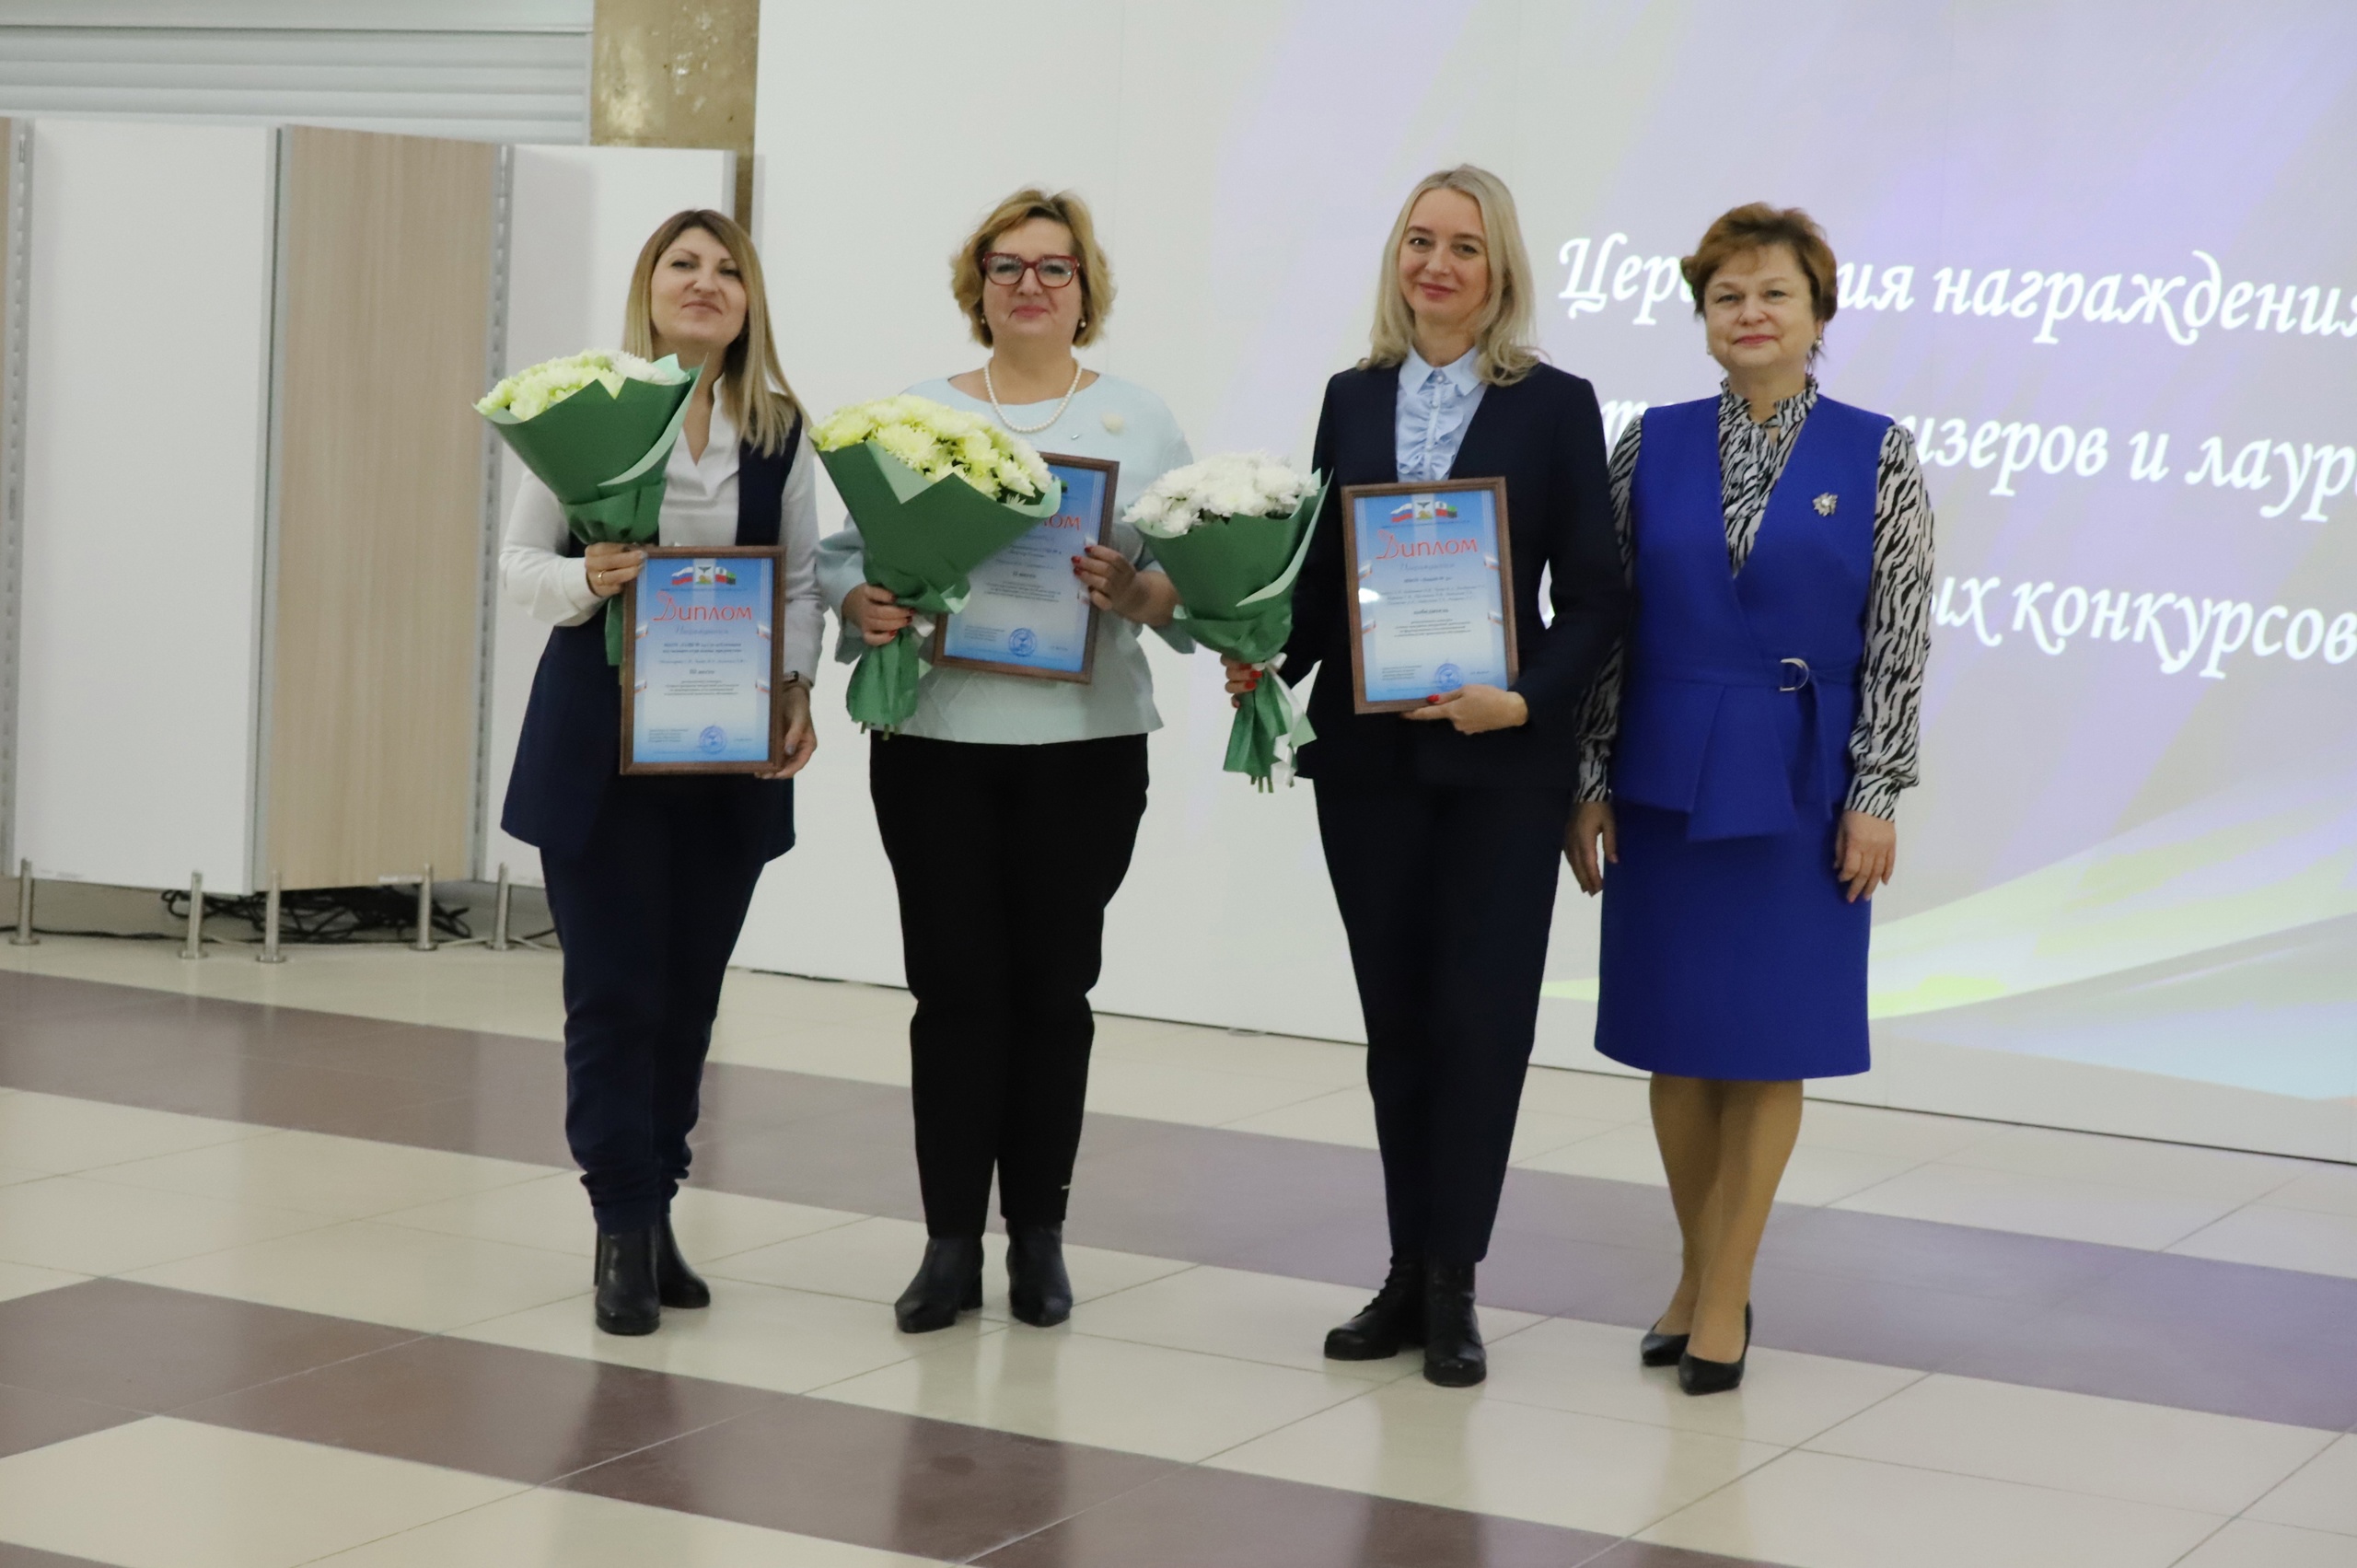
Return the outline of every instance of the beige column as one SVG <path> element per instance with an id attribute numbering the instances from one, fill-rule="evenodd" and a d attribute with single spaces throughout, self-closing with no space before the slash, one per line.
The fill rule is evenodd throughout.
<path id="1" fill-rule="evenodd" d="M 760 0 L 595 0 L 591 137 L 593 144 L 727 149 L 737 153 L 736 218 L 749 225 Z"/>

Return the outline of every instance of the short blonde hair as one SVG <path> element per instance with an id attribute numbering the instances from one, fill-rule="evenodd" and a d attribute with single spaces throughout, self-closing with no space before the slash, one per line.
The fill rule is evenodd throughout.
<path id="1" fill-rule="evenodd" d="M 1074 346 L 1086 346 L 1097 339 L 1112 306 L 1115 291 L 1110 265 L 1097 238 L 1089 206 L 1076 192 L 1066 191 L 1051 194 L 1039 187 L 1025 187 L 998 203 L 951 259 L 953 296 L 969 320 L 971 337 L 987 348 L 993 342 L 981 302 L 985 283 L 981 268 L 981 259 L 1003 234 L 1033 219 L 1045 219 L 1063 225 L 1070 233 L 1080 262 L 1081 312 Z"/>
<path id="2" fill-rule="evenodd" d="M 1488 246 L 1491 278 L 1490 296 L 1476 324 L 1476 375 L 1485 383 L 1506 386 L 1524 378 L 1541 359 L 1535 342 L 1534 279 L 1510 191 L 1499 177 L 1476 166 L 1463 165 L 1426 176 L 1408 195 L 1392 227 L 1380 269 L 1370 351 L 1363 367 L 1387 367 L 1402 364 L 1413 345 L 1414 319 L 1398 281 L 1398 259 L 1414 207 L 1423 195 L 1437 189 L 1453 191 L 1469 197 L 1479 208 Z"/>
<path id="3" fill-rule="evenodd" d="M 747 232 L 730 217 L 709 209 L 690 209 L 674 215 L 656 228 L 643 247 L 633 272 L 625 310 L 622 346 L 626 352 L 651 358 L 656 351 L 651 299 L 653 274 L 662 257 L 684 233 L 701 228 L 722 245 L 735 262 L 746 294 L 746 320 L 738 335 L 724 353 L 715 394 L 746 443 L 769 455 L 782 449 L 801 411 L 780 366 L 769 315 L 763 276 L 755 247 Z"/>

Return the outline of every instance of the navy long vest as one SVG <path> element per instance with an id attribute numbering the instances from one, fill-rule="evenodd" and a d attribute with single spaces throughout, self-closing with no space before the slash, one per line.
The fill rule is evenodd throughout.
<path id="1" fill-rule="evenodd" d="M 551 856 L 572 857 L 586 849 L 607 790 L 621 775 L 620 671 L 606 661 L 603 609 L 580 625 L 552 628 L 534 679 L 502 814 L 503 830 Z M 755 854 L 765 863 L 794 846 L 792 781 L 771 781 L 737 774 L 638 781 L 654 785 L 693 783 L 713 813 L 714 845 Z M 766 455 L 749 444 L 739 447 L 737 546 L 775 546 L 781 540 L 783 494 L 801 441 L 799 420 L 777 453 Z M 585 548 L 568 534 L 563 554 L 578 558 Z"/>

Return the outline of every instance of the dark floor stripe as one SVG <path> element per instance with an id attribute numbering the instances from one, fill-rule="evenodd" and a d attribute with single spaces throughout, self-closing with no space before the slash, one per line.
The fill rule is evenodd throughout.
<path id="1" fill-rule="evenodd" d="M 951 1562 L 1028 1568 L 1567 1568 L 1596 1562 L 1635 1568 L 1653 1560 L 1614 1557 L 1616 1538 L 1377 1498 L 700 1379 L 374 1326 L 109 1279 L 0 1304 L 0 1382 L 20 1378 L 48 1399 L 107 1411 L 113 1421 L 153 1413 Z M 1684 1554 L 1660 1568 L 1745 1568 L 1734 1559 Z"/>
<path id="2" fill-rule="evenodd" d="M 1759 1342 L 1765 1346 L 2340 1431 L 2357 1425 L 2357 1281 L 1839 1210 L 1785 1206 L 1772 1222 L 1757 1283 Z M 17 974 L 0 974 L 0 1085 L 564 1167 L 562 1059 L 549 1042 Z M 1120 1117 L 1090 1116 L 1067 1234 L 1076 1243 L 1353 1285 L 1373 1283 L 1387 1256 L 1378 1160 L 1367 1150 Z M 920 1218 L 907 1091 L 891 1086 L 715 1063 L 707 1073 L 695 1179 L 716 1190 L 909 1219 Z M 1480 1295 L 1492 1305 L 1639 1328 L 1651 1321 L 1676 1279 L 1676 1235 L 1666 1192 L 1648 1186 L 1517 1169 L 1511 1173 Z"/>
<path id="3" fill-rule="evenodd" d="M 88 1560 L 49 1552 L 0 1540 L 0 1568 L 113 1568 L 113 1566 Z"/>

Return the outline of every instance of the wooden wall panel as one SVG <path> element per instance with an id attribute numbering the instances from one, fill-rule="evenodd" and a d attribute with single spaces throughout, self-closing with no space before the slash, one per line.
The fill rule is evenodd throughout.
<path id="1" fill-rule="evenodd" d="M 431 860 L 441 876 L 466 875 L 472 849 L 470 813 L 478 729 L 478 628 L 484 466 L 482 424 L 470 408 L 485 377 L 496 150 L 486 145 L 295 127 L 284 133 L 283 323 L 267 854 L 291 888 L 360 884 Z"/>

